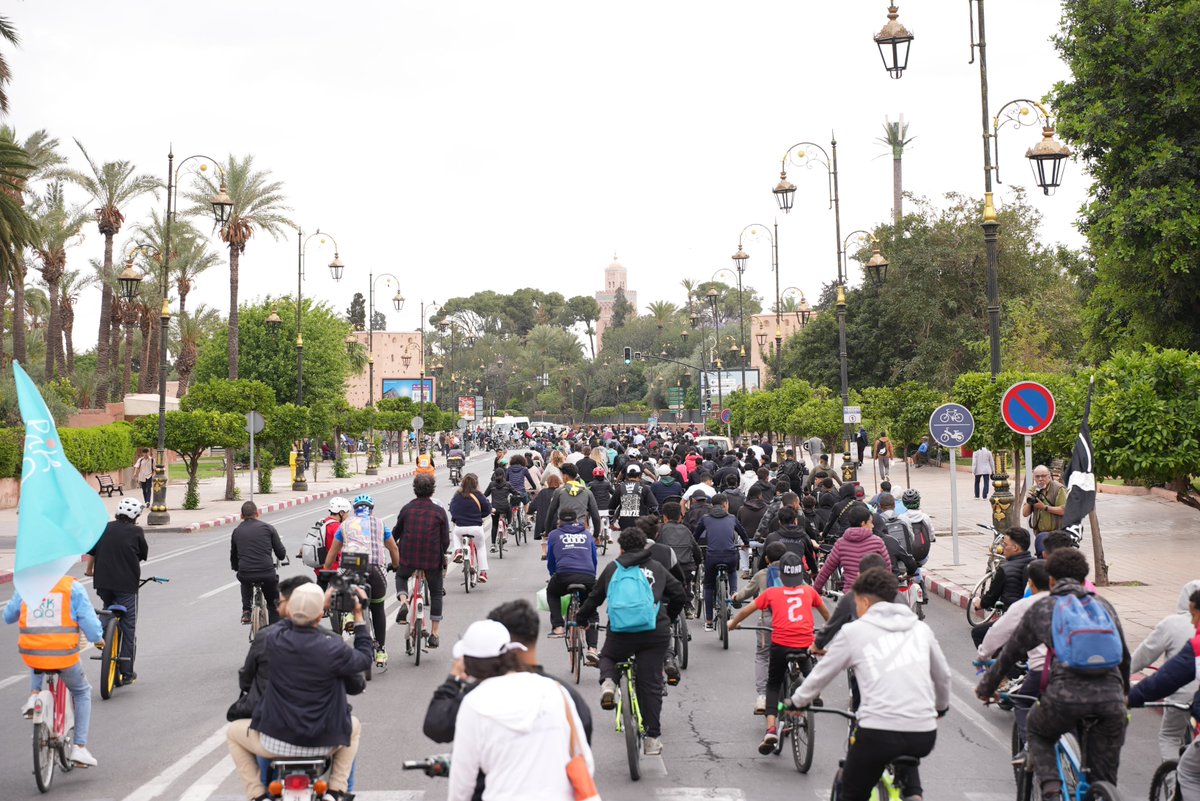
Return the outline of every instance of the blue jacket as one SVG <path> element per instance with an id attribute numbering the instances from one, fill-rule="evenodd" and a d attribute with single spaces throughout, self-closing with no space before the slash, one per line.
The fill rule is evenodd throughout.
<path id="1" fill-rule="evenodd" d="M 547 568 L 551 576 L 557 573 L 569 573 L 595 575 L 598 564 L 596 546 L 593 536 L 580 523 L 570 523 L 559 527 L 550 533 L 547 551 Z"/>
<path id="2" fill-rule="evenodd" d="M 1146 702 L 1165 698 L 1195 679 L 1197 671 L 1195 646 L 1200 636 L 1189 641 L 1175 656 L 1168 660 L 1158 669 L 1132 687 L 1129 692 L 1128 698 L 1130 707 L 1142 707 Z M 1193 717 L 1200 718 L 1200 692 L 1193 696 L 1191 712 Z"/>
<path id="3" fill-rule="evenodd" d="M 678 502 L 682 498 L 683 488 L 674 476 L 661 477 L 650 486 L 651 491 L 654 495 L 660 508 L 669 501 L 673 500 Z"/>
<path id="4" fill-rule="evenodd" d="M 719 506 L 700 519 L 694 533 L 698 543 L 707 545 L 707 558 L 726 558 L 736 555 L 739 538 L 745 546 L 749 544 L 749 539 L 745 531 L 737 520 L 724 509 Z"/>
<path id="5" fill-rule="evenodd" d="M 481 493 L 477 491 L 473 493 L 474 501 L 471 496 L 458 492 L 454 494 L 449 505 L 450 518 L 456 526 L 472 527 L 481 526 L 484 518 L 491 515 L 491 505 L 486 497 Z"/>
<path id="6" fill-rule="evenodd" d="M 509 485 L 517 492 L 526 497 L 535 485 L 532 476 L 526 467 L 520 466 L 509 466 L 506 472 L 506 479 Z"/>

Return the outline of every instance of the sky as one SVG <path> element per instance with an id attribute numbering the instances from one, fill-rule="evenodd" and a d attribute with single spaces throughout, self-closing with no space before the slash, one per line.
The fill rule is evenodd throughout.
<path id="1" fill-rule="evenodd" d="M 59 138 L 74 167 L 86 166 L 71 138 L 78 138 L 97 161 L 124 159 L 165 180 L 168 156 L 249 154 L 283 184 L 295 220 L 307 233 L 319 228 L 336 238 L 346 273 L 339 284 L 328 275 L 333 244 L 310 240 L 305 293 L 345 310 L 355 292 L 368 293 L 369 275 L 394 274 L 408 303 L 396 314 L 388 301 L 394 291 L 378 280 L 378 304 L 393 331 L 419 327 L 419 301 L 531 286 L 572 296 L 601 289 L 604 269 L 616 253 L 643 308 L 653 300 L 683 301 L 682 278 L 704 281 L 732 263 L 743 226 L 779 222 L 781 286 L 800 288 L 812 301 L 836 274 L 834 222 L 822 167 L 788 171 L 798 190 L 791 214 L 780 213 L 772 193 L 782 155 L 795 142 L 837 139 L 843 236 L 891 218 L 891 154 L 878 140 L 885 120 L 903 114 L 914 140 L 904 156 L 904 189 L 940 202 L 948 191 L 983 196 L 978 64 L 969 64 L 968 3 L 937 0 L 900 2 L 900 19 L 916 35 L 903 79 L 889 79 L 871 37 L 886 21 L 886 1 L 818 3 L 710 0 L 584 3 L 477 0 L 329 3 L 248 1 L 87 3 L 82 0 L 17 0 L 6 8 L 24 43 L 6 50 L 13 73 L 8 121 L 22 138 L 40 127 Z M 1051 45 L 1062 8 L 1050 0 L 1008 0 L 987 5 L 988 65 L 993 114 L 1012 98 L 1040 99 L 1069 73 Z M 1044 218 L 1043 240 L 1083 246 L 1075 224 L 1087 193 L 1087 175 L 1073 162 L 1058 193 L 1046 198 L 1033 186 L 1024 153 L 1041 135 L 1036 128 L 1002 130 L 997 206 L 1020 184 Z M 254 237 L 241 260 L 241 299 L 295 292 L 297 243 L 294 233 L 282 241 Z M 227 253 L 219 266 L 201 275 L 188 302 L 229 310 Z M 769 244 L 762 238 L 747 241 L 747 285 L 773 295 Z M 76 348 L 95 345 L 99 291 L 92 289 L 76 311 Z M 91 224 L 69 253 L 68 267 L 81 268 L 102 255 L 102 239 Z M 129 230 L 166 202 L 163 193 L 130 205 L 117 249 L 130 242 Z M 862 281 L 861 268 L 851 262 L 850 281 Z"/>

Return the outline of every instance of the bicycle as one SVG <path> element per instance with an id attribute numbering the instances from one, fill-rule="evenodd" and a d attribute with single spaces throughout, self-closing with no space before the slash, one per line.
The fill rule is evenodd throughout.
<path id="1" fill-rule="evenodd" d="M 618 676 L 618 690 L 616 696 L 616 727 L 618 732 L 624 734 L 631 779 L 635 781 L 640 779 L 640 761 L 645 736 L 644 723 L 636 691 L 636 655 L 632 655 L 626 660 L 617 664 Z"/>
<path id="2" fill-rule="evenodd" d="M 527 543 L 532 524 L 527 515 L 523 504 L 514 508 L 514 540 L 518 546 L 522 544 L 522 539 Z"/>
<path id="3" fill-rule="evenodd" d="M 787 668 L 780 690 L 780 701 L 777 707 L 776 728 L 778 738 L 772 754 L 778 756 L 783 750 L 787 738 L 791 735 L 793 760 L 798 773 L 807 773 L 812 766 L 815 744 L 815 719 L 812 706 L 801 710 L 790 708 L 785 702 L 804 680 L 803 661 L 811 661 L 812 657 L 808 649 L 797 649 L 787 652 Z M 739 630 L 772 632 L 768 626 L 738 626 Z"/>
<path id="4" fill-rule="evenodd" d="M 690 603 L 685 609 L 693 619 L 700 619 L 703 614 L 703 588 L 704 568 L 703 561 L 697 564 L 695 573 L 692 582 L 692 590 Z"/>
<path id="5" fill-rule="evenodd" d="M 1149 801 L 1181 801 L 1181 795 L 1176 780 L 1176 772 L 1178 764 L 1178 759 L 1168 759 L 1159 764 L 1152 777 L 1149 793 Z M 1173 708 L 1188 712 L 1191 708 L 1188 704 L 1169 701 L 1157 701 L 1144 703 L 1143 707 L 1160 708 Z M 1193 738 L 1200 735 L 1200 724 L 1194 721 L 1188 732 L 1188 736 L 1180 745 L 1180 755 L 1187 748 Z"/>
<path id="6" fill-rule="evenodd" d="M 251 643 L 259 631 L 269 625 L 269 612 L 263 591 L 260 582 L 254 582 L 251 606 L 250 627 L 248 639 Z M 290 564 L 290 560 L 286 559 L 282 561 L 276 560 L 275 567 L 286 566 Z"/>
<path id="7" fill-rule="evenodd" d="M 681 614 L 671 624 L 671 632 L 673 640 L 673 651 L 680 669 L 687 669 L 689 660 L 689 644 L 691 637 L 687 624 L 686 615 Z"/>
<path id="8" fill-rule="evenodd" d="M 124 678 L 120 669 L 121 663 L 129 660 L 120 656 L 122 640 L 120 622 L 128 611 L 124 605 L 114 604 L 105 608 L 98 613 L 101 619 L 104 635 L 104 645 L 101 655 L 90 657 L 101 662 L 100 693 L 103 700 L 108 700 L 116 687 L 122 686 Z M 167 583 L 170 579 L 154 576 L 139 580 L 139 589 L 150 581 L 161 584 Z"/>
<path id="9" fill-rule="evenodd" d="M 582 605 L 584 593 L 588 590 L 585 584 L 571 583 L 567 588 L 570 598 L 565 617 L 566 633 L 564 640 L 568 654 L 571 672 L 576 684 L 580 684 L 582 663 L 585 659 L 585 636 L 583 630 L 577 625 L 576 620 L 579 610 Z"/>
<path id="10" fill-rule="evenodd" d="M 408 598 L 409 608 L 407 623 L 408 631 L 405 641 L 406 654 L 415 656 L 415 665 L 419 667 L 422 651 L 429 633 L 426 629 L 428 625 L 428 609 L 427 605 L 428 587 L 424 570 L 415 570 L 408 583 L 409 594 Z"/>
<path id="11" fill-rule="evenodd" d="M 1091 781 L 1087 760 L 1086 746 L 1088 730 L 1098 722 L 1098 718 L 1089 716 L 1080 720 L 1075 734 L 1067 733 L 1060 737 L 1055 745 L 1055 761 L 1064 801 L 1120 801 L 1124 798 L 1117 787 L 1106 781 Z M 1037 786 L 1031 758 L 1026 752 L 1023 768 L 1023 774 L 1018 781 L 1017 796 L 1018 801 L 1033 801 L 1040 798 L 1040 790 Z M 1005 701 L 1019 700 L 1034 703 L 1038 697 L 1011 693 L 1002 693 L 998 696 Z"/>
<path id="12" fill-rule="evenodd" d="M 895 777 L 896 766 L 918 767 L 920 763 L 919 757 L 899 756 L 886 765 L 884 771 L 872 792 L 871 801 L 902 801 L 903 789 L 897 785 Z M 810 706 L 806 708 L 813 712 L 834 714 L 846 718 L 851 724 L 847 733 L 847 746 L 853 733 L 857 717 L 853 712 L 841 709 Z M 839 801 L 842 797 L 842 786 L 845 758 L 839 760 L 839 766 L 834 777 L 829 801 Z"/>
<path id="13" fill-rule="evenodd" d="M 728 650 L 729 642 L 728 624 L 730 604 L 730 590 L 727 565 L 720 563 L 715 566 L 716 574 L 714 592 L 714 622 L 724 650 Z"/>
<path id="14" fill-rule="evenodd" d="M 464 589 L 468 594 L 477 586 L 479 573 L 477 550 L 475 542 L 475 535 L 469 532 L 463 532 L 464 543 L 461 549 L 462 553 L 463 579 Z"/>
<path id="15" fill-rule="evenodd" d="M 999 572 L 1000 565 L 1006 561 L 1002 553 L 1004 535 L 990 525 L 978 523 L 978 527 L 993 534 L 993 541 L 989 551 L 989 557 L 985 574 L 974 587 L 970 595 L 966 609 L 966 614 L 969 625 L 974 626 L 999 618 L 999 611 L 995 609 L 975 609 L 975 601 L 982 598 L 991 582 Z"/>
<path id="16" fill-rule="evenodd" d="M 504 559 L 504 547 L 507 537 L 507 532 L 509 525 L 509 518 L 511 510 L 509 514 L 497 514 L 498 521 L 495 545 L 498 558 Z"/>
<path id="17" fill-rule="evenodd" d="M 78 764 L 70 761 L 70 752 L 73 747 L 75 722 L 73 703 L 69 696 L 69 692 L 58 671 L 37 671 L 45 677 L 45 684 L 35 699 L 32 713 L 33 731 L 33 755 L 35 780 L 40 793 L 48 792 L 53 779 L 56 762 L 63 772 L 69 772 Z"/>
<path id="18" fill-rule="evenodd" d="M 601 555 L 606 555 L 611 532 L 610 516 L 607 511 L 600 511 L 600 530 L 597 535 L 597 544 Z"/>

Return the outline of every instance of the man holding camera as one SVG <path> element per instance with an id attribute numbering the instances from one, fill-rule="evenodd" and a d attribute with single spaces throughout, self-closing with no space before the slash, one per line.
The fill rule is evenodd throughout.
<path id="1" fill-rule="evenodd" d="M 368 583 L 372 623 L 374 635 L 376 664 L 386 665 L 387 657 L 385 642 L 387 623 L 384 610 L 386 595 L 386 579 L 384 573 L 385 552 L 393 571 L 399 564 L 399 551 L 390 531 L 385 528 L 381 520 L 373 514 L 374 502 L 370 495 L 358 495 L 353 500 L 354 513 L 343 521 L 326 556 L 325 568 L 329 569 L 337 562 L 339 554 L 346 553 L 343 563 L 348 562 L 349 554 L 366 554 L 368 564 L 365 577 Z"/>
<path id="2" fill-rule="evenodd" d="M 1060 529 L 1068 493 L 1064 486 L 1051 478 L 1049 467 L 1039 464 L 1033 471 L 1034 488 L 1027 496 L 1022 508 L 1021 516 L 1029 518 L 1029 526 L 1035 537 L 1035 551 L 1041 552 L 1036 546 L 1044 533 Z"/>

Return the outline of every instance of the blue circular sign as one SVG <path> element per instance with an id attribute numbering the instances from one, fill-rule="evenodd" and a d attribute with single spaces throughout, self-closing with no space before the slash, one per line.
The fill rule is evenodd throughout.
<path id="1" fill-rule="evenodd" d="M 730 423 L 732 415 L 730 409 L 725 409 L 720 413 L 720 418 L 721 422 L 726 424 Z"/>
<path id="2" fill-rule="evenodd" d="M 943 447 L 950 448 L 962 447 L 973 435 L 975 428 L 975 421 L 970 411 L 960 404 L 948 403 L 940 406 L 931 414 L 929 426 L 930 433 L 935 442 Z"/>

